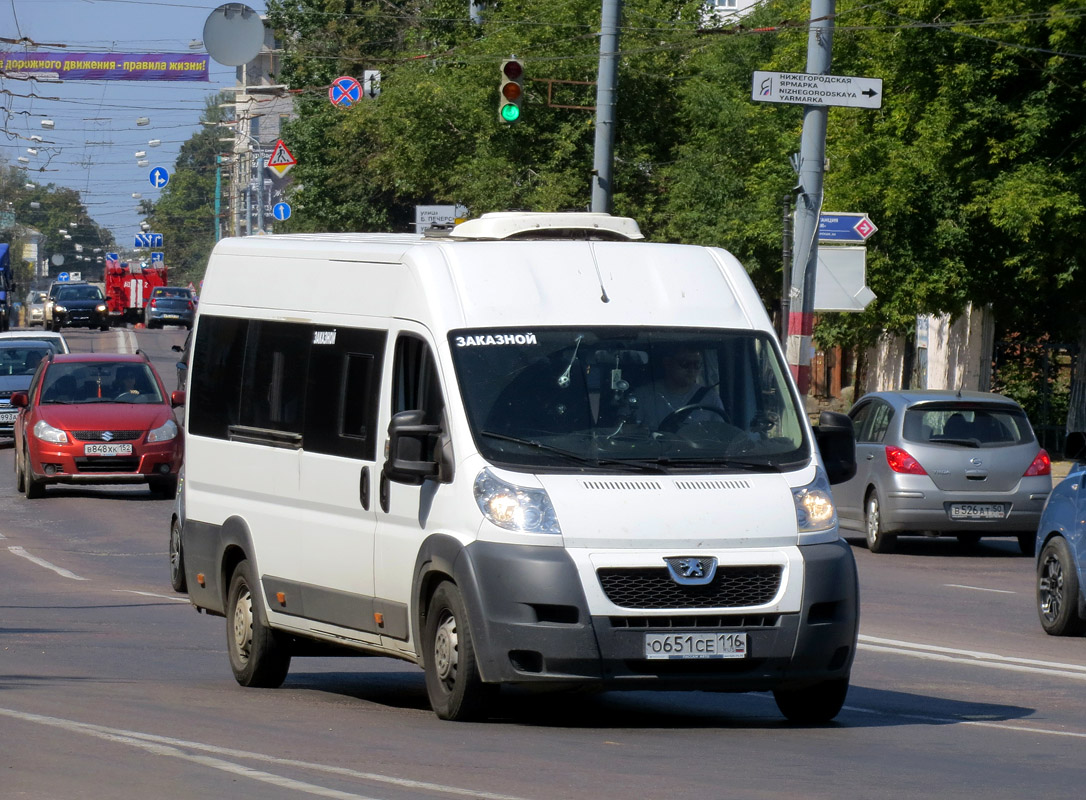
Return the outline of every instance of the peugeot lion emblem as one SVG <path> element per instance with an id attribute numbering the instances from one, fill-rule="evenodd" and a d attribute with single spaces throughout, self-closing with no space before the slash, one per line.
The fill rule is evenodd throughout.
<path id="1" fill-rule="evenodd" d="M 677 584 L 687 586 L 696 586 L 705 585 L 711 582 L 715 576 L 718 560 L 714 557 L 670 557 L 664 559 L 672 579 Z"/>

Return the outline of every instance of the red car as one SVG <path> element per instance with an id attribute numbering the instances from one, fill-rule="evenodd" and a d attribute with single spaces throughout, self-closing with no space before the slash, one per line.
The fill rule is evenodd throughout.
<path id="1" fill-rule="evenodd" d="M 14 431 L 16 487 L 31 499 L 43 496 L 47 484 L 147 483 L 152 491 L 169 498 L 175 494 L 183 455 L 183 435 L 173 410 L 184 403 L 184 392 L 168 393 L 156 371 L 144 355 L 94 354 L 53 354 L 42 361 L 27 392 L 14 392 L 10 403 L 19 409 Z"/>

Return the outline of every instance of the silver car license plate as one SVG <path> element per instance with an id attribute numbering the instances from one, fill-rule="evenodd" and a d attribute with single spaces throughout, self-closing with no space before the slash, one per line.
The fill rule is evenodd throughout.
<path id="1" fill-rule="evenodd" d="M 951 503 L 949 510 L 949 515 L 951 520 L 1000 520 L 1006 518 L 1006 505 L 1001 503 Z"/>
<path id="2" fill-rule="evenodd" d="M 132 444 L 86 444 L 84 450 L 85 455 L 106 456 L 131 455 L 132 451 Z"/>
<path id="3" fill-rule="evenodd" d="M 17 417 L 17 412 L 5 411 L 0 413 L 0 423 L 14 423 Z"/>
<path id="4" fill-rule="evenodd" d="M 646 633 L 644 643 L 646 659 L 704 659 L 745 658 L 747 654 L 747 633 L 709 632 L 707 633 Z"/>

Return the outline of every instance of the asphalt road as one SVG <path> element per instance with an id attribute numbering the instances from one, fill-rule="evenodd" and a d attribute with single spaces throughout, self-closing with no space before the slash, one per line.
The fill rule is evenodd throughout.
<path id="1" fill-rule="evenodd" d="M 971 798 L 1078 797 L 1085 777 L 1081 754 L 1086 738 L 1086 640 L 1047 637 L 1036 620 L 1032 559 L 1018 555 L 1014 541 L 986 540 L 969 549 L 950 539 L 903 539 L 896 554 L 876 556 L 854 542 L 861 578 L 861 638 L 846 708 L 832 725 L 808 728 L 788 725 L 766 694 L 644 693 L 532 697 L 506 692 L 496 719 L 474 724 L 441 722 L 428 709 L 421 671 L 384 658 L 296 659 L 284 686 L 274 691 L 238 688 L 226 664 L 224 619 L 199 615 L 168 584 L 167 533 L 171 502 L 154 499 L 144 487 L 48 488 L 45 499 L 30 501 L 15 493 L 10 446 L 0 454 L 0 797 L 41 799 L 326 798 L 389 800 L 468 798 L 624 800 L 628 798 Z M 170 387 L 175 356 L 169 349 L 185 332 L 172 330 L 71 334 L 73 349 L 139 346 L 150 354 Z"/>

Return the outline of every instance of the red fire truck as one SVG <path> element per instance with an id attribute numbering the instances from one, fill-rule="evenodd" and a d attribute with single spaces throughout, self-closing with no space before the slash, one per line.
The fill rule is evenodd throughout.
<path id="1" fill-rule="evenodd" d="M 105 263 L 104 280 L 108 311 L 112 325 L 142 322 L 144 308 L 154 287 L 167 285 L 168 275 L 164 262 L 144 262 L 130 263 L 117 260 L 107 259 Z"/>

